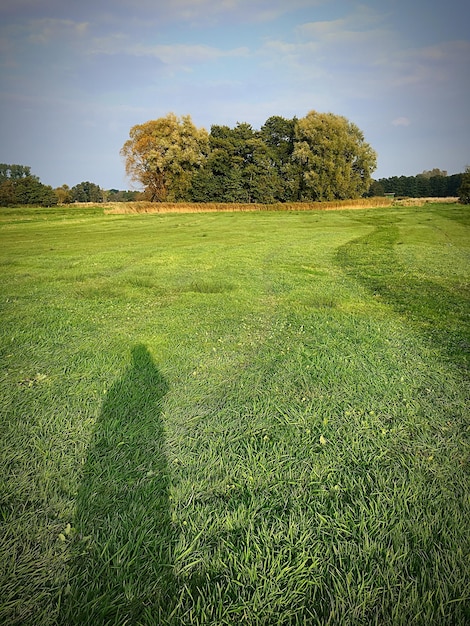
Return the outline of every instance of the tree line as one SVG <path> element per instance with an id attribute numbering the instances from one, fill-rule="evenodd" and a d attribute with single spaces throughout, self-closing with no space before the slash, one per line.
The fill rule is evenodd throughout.
<path id="1" fill-rule="evenodd" d="M 312 111 L 303 118 L 286 119 L 280 116 L 271 116 L 258 131 L 247 123 L 238 123 L 232 128 L 226 125 L 212 125 L 210 132 L 195 126 L 189 115 L 178 117 L 173 113 L 132 127 L 127 140 L 121 150 L 129 177 L 144 188 L 145 199 L 152 201 L 163 201 L 269 203 L 295 201 L 326 201 L 361 197 L 367 193 L 372 182 L 371 175 L 376 166 L 376 153 L 365 140 L 362 130 L 342 116 Z"/>
<path id="2" fill-rule="evenodd" d="M 57 204 L 57 198 L 52 187 L 45 185 L 39 181 L 38 177 L 32 174 L 30 166 L 16 165 L 0 164 L 0 206 L 6 206 L 20 204 L 28 204 L 40 206 L 51 206 Z"/>
<path id="3" fill-rule="evenodd" d="M 29 166 L 14 164 L 0 164 L 0 206 L 28 205 L 41 206 L 54 206 L 58 204 L 68 204 L 76 202 L 94 202 L 98 203 L 110 201 L 119 202 L 133 201 L 141 199 L 142 195 L 139 191 L 124 191 L 115 189 L 107 190 L 101 189 L 99 185 L 88 181 L 84 181 L 70 188 L 65 184 L 55 189 L 40 182 L 39 178 L 32 174 Z"/>
<path id="4" fill-rule="evenodd" d="M 395 176 L 387 178 L 382 178 L 372 182 L 369 191 L 369 196 L 382 196 L 386 194 L 393 194 L 398 197 L 459 197 L 464 175 L 463 173 L 455 174 L 449 176 L 446 171 L 436 168 L 432 170 L 423 172 L 414 176 Z"/>

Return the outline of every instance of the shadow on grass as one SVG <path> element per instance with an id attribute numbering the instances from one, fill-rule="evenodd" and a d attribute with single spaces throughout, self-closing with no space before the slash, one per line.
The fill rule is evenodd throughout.
<path id="1" fill-rule="evenodd" d="M 468 293 L 447 288 L 421 276 L 414 275 L 412 268 L 402 266 L 394 249 L 399 241 L 399 228 L 389 220 L 382 218 L 382 223 L 374 224 L 375 228 L 372 233 L 349 242 L 337 250 L 336 259 L 339 265 L 351 275 L 362 282 L 373 294 L 381 297 L 382 301 L 390 305 L 412 325 L 437 346 L 442 353 L 451 361 L 464 369 L 468 369 L 470 350 L 470 337 L 469 298 Z"/>
<path id="2" fill-rule="evenodd" d="M 162 400 L 168 389 L 167 383 L 156 367 L 146 347 L 138 344 L 132 351 L 132 363 L 123 376 L 107 393 L 89 450 L 77 499 L 77 508 L 74 523 L 73 556 L 69 589 L 62 607 L 62 624 L 89 624 L 94 626 L 116 624 L 137 624 L 150 616 L 155 624 L 164 624 L 172 609 L 175 582 L 173 578 L 170 547 L 173 540 L 168 493 L 169 477 L 164 448 L 164 436 L 161 414 Z"/>

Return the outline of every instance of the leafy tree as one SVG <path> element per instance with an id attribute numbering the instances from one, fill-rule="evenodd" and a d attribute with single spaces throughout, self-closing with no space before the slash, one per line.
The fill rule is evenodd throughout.
<path id="1" fill-rule="evenodd" d="M 35 178 L 39 180 L 36 176 L 31 175 L 31 167 L 27 166 L 15 164 L 10 165 L 8 164 L 0 164 L 0 181 L 6 179 L 17 180 L 23 178 L 30 177 Z"/>
<path id="2" fill-rule="evenodd" d="M 275 170 L 272 166 L 272 157 L 269 149 L 259 131 L 255 131 L 248 123 L 238 123 L 233 129 L 224 125 L 212 125 L 209 140 L 209 153 L 203 169 L 194 177 L 191 192 L 192 200 L 202 202 L 211 201 L 252 203 L 251 202 L 267 203 L 275 201 L 277 183 Z"/>
<path id="3" fill-rule="evenodd" d="M 292 158 L 295 142 L 295 130 L 297 119 L 286 119 L 280 116 L 271 116 L 261 128 L 260 134 L 269 151 L 269 157 L 271 161 L 271 167 L 276 177 L 276 184 L 275 195 L 277 201 L 294 201 L 299 199 L 299 195 L 300 183 L 302 175 L 302 169 Z"/>
<path id="4" fill-rule="evenodd" d="M 126 172 L 132 180 L 142 185 L 148 198 L 152 201 L 175 201 L 188 199 L 193 175 L 205 160 L 208 149 L 208 135 L 206 130 L 196 128 L 189 115 L 179 118 L 173 113 L 169 113 L 167 116 L 135 126 L 130 130 L 130 138 L 121 149 L 121 155 L 125 158 Z"/>
<path id="5" fill-rule="evenodd" d="M 442 197 L 449 196 L 454 197 L 459 195 L 458 191 L 462 181 L 463 174 L 455 174 L 451 176 L 443 175 L 446 173 L 436 168 L 429 172 L 426 171 L 415 176 L 405 176 L 385 178 L 376 181 L 382 185 L 386 193 L 394 193 L 398 196 L 411 197 Z M 433 172 L 441 172 L 438 174 L 433 174 Z"/>
<path id="6" fill-rule="evenodd" d="M 17 200 L 15 184 L 12 180 L 8 178 L 4 178 L 0 183 L 0 206 L 9 206 L 17 204 Z"/>
<path id="7" fill-rule="evenodd" d="M 84 181 L 76 185 L 70 190 L 71 198 L 72 202 L 95 202 L 99 203 L 103 201 L 103 194 L 101 188 L 96 184 L 88 181 Z"/>
<path id="8" fill-rule="evenodd" d="M 369 190 L 367 195 L 371 197 L 381 197 L 385 195 L 385 190 L 383 184 L 379 181 L 373 180 L 371 183 Z"/>
<path id="9" fill-rule="evenodd" d="M 293 160 L 302 166 L 301 200 L 327 201 L 359 197 L 367 192 L 371 183 L 371 172 L 376 168 L 376 154 L 365 141 L 363 134 L 357 126 L 343 117 L 329 113 L 323 114 L 312 110 L 307 116 L 298 120 L 295 129 L 296 139 L 292 156 Z"/>
<path id="10" fill-rule="evenodd" d="M 112 202 L 124 202 L 135 201 L 141 198 L 142 194 L 141 192 L 134 190 L 126 190 L 111 189 L 106 191 L 106 200 Z"/>
<path id="11" fill-rule="evenodd" d="M 460 173 L 456 174 L 446 177 L 446 196 L 453 197 L 459 196 L 459 189 L 462 183 L 463 178 L 464 174 Z"/>
<path id="12" fill-rule="evenodd" d="M 443 170 L 441 170 L 438 168 L 434 168 L 431 170 L 425 170 L 420 174 L 416 175 L 418 176 L 430 179 L 430 178 L 438 176 L 443 177 L 447 177 L 447 171 Z"/>
<path id="13" fill-rule="evenodd" d="M 17 202 L 20 204 L 26 204 L 40 206 L 53 206 L 57 204 L 57 197 L 52 187 L 43 185 L 36 177 L 29 176 L 22 178 L 16 180 L 16 192 Z"/>
<path id="14" fill-rule="evenodd" d="M 431 196 L 431 180 L 429 176 L 425 176 L 421 174 L 414 177 L 408 177 L 413 178 L 417 188 L 417 193 L 406 193 L 403 195 L 408 195 L 412 197 L 427 197 Z"/>
<path id="15" fill-rule="evenodd" d="M 57 204 L 57 197 L 52 188 L 52 187 L 42 184 L 37 176 L 32 175 L 29 166 L 17 165 L 0 164 L 0 204 L 4 206 L 18 204 L 24 204 L 40 206 L 52 206 Z"/>
<path id="16" fill-rule="evenodd" d="M 59 204 L 68 204 L 72 202 L 72 194 L 70 189 L 68 185 L 65 184 L 55 189 L 55 193 L 57 197 L 57 200 Z"/>
<path id="17" fill-rule="evenodd" d="M 174 114 L 135 126 L 130 131 L 130 138 L 120 151 L 125 159 L 126 171 L 132 180 L 144 186 L 146 197 L 153 201 L 180 201 L 178 200 L 270 203 L 278 201 L 323 200 L 359 197 L 367 192 L 376 163 L 376 154 L 366 142 L 360 129 L 343 117 L 312 111 L 302 120 L 271 116 L 258 132 L 246 123 L 239 123 L 233 128 L 223 125 L 212 125 L 210 135 L 203 129 L 196 129 L 189 116 L 178 117 Z"/>
<path id="18" fill-rule="evenodd" d="M 463 174 L 462 179 L 461 185 L 459 189 L 459 202 L 463 204 L 470 204 L 470 166 L 465 167 L 465 173 Z"/>
<path id="19" fill-rule="evenodd" d="M 430 197 L 444 197 L 448 194 L 446 193 L 447 189 L 447 175 L 437 174 L 439 175 L 434 175 L 429 178 L 430 186 Z"/>

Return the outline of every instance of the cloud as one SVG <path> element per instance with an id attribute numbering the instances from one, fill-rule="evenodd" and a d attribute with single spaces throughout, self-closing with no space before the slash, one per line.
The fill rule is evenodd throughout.
<path id="1" fill-rule="evenodd" d="M 198 23 L 204 23 L 217 21 L 228 18 L 241 22 L 249 22 L 270 21 L 297 9 L 306 8 L 312 8 L 329 2 L 329 0 L 291 0 L 287 2 L 283 0 L 220 0 L 216 2 L 212 0 L 172 0 L 171 2 L 163 3 L 158 7 L 159 19 L 182 20 Z M 116 0 L 119 5 L 134 13 L 139 12 L 155 12 L 155 0 Z"/>
<path id="2" fill-rule="evenodd" d="M 89 22 L 78 22 L 66 19 L 59 19 L 45 18 L 31 21 L 29 24 L 30 35 L 29 33 L 29 41 L 32 43 L 46 44 L 57 38 L 83 37 L 87 32 L 89 26 Z"/>
<path id="3" fill-rule="evenodd" d="M 342 99 L 355 100 L 374 100 L 387 94 L 391 98 L 397 98 L 399 90 L 407 89 L 407 97 L 422 100 L 424 93 L 428 97 L 440 97 L 445 90 L 455 98 L 466 91 L 468 68 L 467 60 L 470 56 L 470 42 L 466 40 L 441 41 L 429 46 L 416 45 L 416 40 L 406 39 L 406 34 L 391 21 L 390 15 L 365 5 L 360 5 L 338 19 L 305 22 L 294 29 L 284 39 L 278 38 L 266 41 L 260 51 L 266 67 L 287 74 L 291 84 L 304 84 L 313 93 L 334 94 L 337 101 Z"/>
<path id="4" fill-rule="evenodd" d="M 124 34 L 115 34 L 108 37 L 95 39 L 89 53 L 95 55 L 128 55 L 132 57 L 147 57 L 156 58 L 164 64 L 176 68 L 187 68 L 195 64 L 206 63 L 222 58 L 231 57 L 249 57 L 249 48 L 241 47 L 227 50 L 203 44 L 164 44 L 150 45 L 142 43 L 135 43 Z"/>
<path id="5" fill-rule="evenodd" d="M 468 64 L 467 60 L 470 56 L 470 41 L 459 40 L 440 42 L 436 45 L 419 48 L 413 48 L 397 53 L 391 61 L 390 66 L 395 78 L 395 85 L 400 86 L 415 85 L 419 86 L 424 85 L 435 87 L 439 84 L 451 83 L 455 85 L 468 83 Z"/>
<path id="6" fill-rule="evenodd" d="M 383 17 L 369 7 L 361 5 L 351 13 L 339 19 L 307 22 L 299 25 L 292 31 L 290 41 L 274 40 L 266 41 L 262 51 L 266 57 L 268 63 L 279 64 L 304 80 L 314 80 L 322 77 L 326 79 L 334 74 L 344 76 L 344 83 L 337 85 L 339 89 L 349 84 L 353 71 L 359 83 L 370 82 L 372 74 L 382 58 L 388 58 L 397 42 L 394 34 L 383 25 Z M 358 84 L 355 89 L 359 91 Z"/>
<path id="7" fill-rule="evenodd" d="M 399 126 L 406 127 L 410 125 L 411 123 L 410 119 L 406 117 L 402 116 L 397 118 L 392 121 L 392 125 L 399 127 Z"/>

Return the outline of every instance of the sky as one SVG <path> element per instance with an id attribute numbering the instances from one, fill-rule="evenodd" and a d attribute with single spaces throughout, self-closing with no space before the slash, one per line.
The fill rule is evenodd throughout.
<path id="1" fill-rule="evenodd" d="M 312 110 L 345 116 L 362 130 L 366 140 L 378 153 L 378 166 L 372 177 L 411 176 L 436 167 L 451 174 L 463 172 L 470 159 L 470 2 L 464 0 L 253 0 L 0 0 L 0 162 L 28 165 L 43 183 L 56 187 L 90 180 L 104 189 L 132 189 L 119 152 L 133 126 L 169 114 L 190 115 L 195 125 L 209 130 L 212 124 L 248 123 L 258 130 L 270 116 L 302 117 Z"/>

